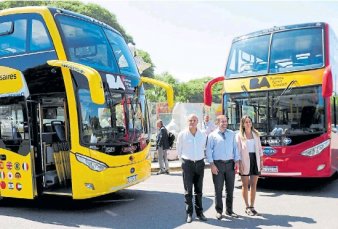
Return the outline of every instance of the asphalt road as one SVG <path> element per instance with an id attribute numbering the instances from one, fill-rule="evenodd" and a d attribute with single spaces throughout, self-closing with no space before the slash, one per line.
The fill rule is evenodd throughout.
<path id="1" fill-rule="evenodd" d="M 328 179 L 322 180 L 310 179 L 282 179 L 260 180 L 256 204 L 256 210 L 260 212 L 263 216 L 249 217 L 244 214 L 244 205 L 239 187 L 235 189 L 234 206 L 234 211 L 242 216 L 238 219 L 224 218 L 220 221 L 215 219 L 213 182 L 211 178 L 210 169 L 205 169 L 203 205 L 208 222 L 201 222 L 195 219 L 191 224 L 185 224 L 185 216 L 182 177 L 180 171 L 169 175 L 155 175 L 146 181 L 130 188 L 107 196 L 83 201 L 74 201 L 68 198 L 56 197 L 44 197 L 34 201 L 6 199 L 0 201 L 0 229 L 15 228 L 33 229 L 50 228 L 165 228 L 289 228 L 337 228 L 338 220 L 337 216 L 338 210 L 338 179 Z M 236 186 L 240 186 L 240 182 L 236 181 Z"/>

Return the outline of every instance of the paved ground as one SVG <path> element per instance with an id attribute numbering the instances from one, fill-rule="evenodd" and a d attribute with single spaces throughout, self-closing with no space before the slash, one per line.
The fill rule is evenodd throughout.
<path id="1" fill-rule="evenodd" d="M 32 201 L 28 200 L 10 200 L 0 201 L 0 229 L 23 228 L 27 229 L 64 228 L 94 228 L 98 229 L 109 228 L 147 229 L 196 228 L 200 229 L 213 228 L 246 228 L 250 229 L 273 228 L 298 228 L 302 229 L 337 228 L 338 196 L 338 180 L 330 179 L 321 180 L 311 179 L 276 179 L 264 181 L 260 179 L 257 196 L 256 209 L 263 215 L 259 217 L 249 217 L 244 214 L 244 205 L 241 195 L 241 190 L 236 187 L 234 195 L 234 211 L 243 216 L 239 219 L 233 219 L 226 217 L 220 221 L 215 218 L 214 191 L 210 169 L 205 169 L 203 205 L 208 222 L 202 222 L 195 220 L 190 224 L 185 223 L 185 219 L 182 172 L 173 172 L 169 175 L 154 175 L 144 182 L 126 189 L 103 197 L 80 201 L 74 201 L 69 198 L 55 197 L 47 197 Z M 237 178 L 236 186 L 241 185 Z"/>

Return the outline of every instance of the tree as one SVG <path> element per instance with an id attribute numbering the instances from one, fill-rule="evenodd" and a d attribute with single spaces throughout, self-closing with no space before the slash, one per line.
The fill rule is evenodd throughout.
<path id="1" fill-rule="evenodd" d="M 203 103 L 204 87 L 207 82 L 213 78 L 209 77 L 205 77 L 188 81 L 188 82 L 179 83 L 170 73 L 166 72 L 158 75 L 155 75 L 155 79 L 163 81 L 172 85 L 174 90 L 175 102 L 184 102 L 199 103 Z M 162 102 L 167 101 L 166 96 L 166 92 L 162 89 L 157 87 L 151 86 L 146 86 L 147 88 L 146 94 L 149 101 L 152 102 Z M 221 94 L 223 86 L 223 83 L 219 83 L 213 87 L 213 103 L 221 103 Z"/>

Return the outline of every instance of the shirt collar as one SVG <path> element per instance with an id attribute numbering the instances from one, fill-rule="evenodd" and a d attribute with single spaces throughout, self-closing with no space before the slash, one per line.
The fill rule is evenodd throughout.
<path id="1" fill-rule="evenodd" d="M 221 132 L 221 131 L 218 127 L 217 129 L 219 134 L 222 134 L 224 132 Z M 227 129 L 225 129 L 224 133 L 226 133 L 227 131 Z"/>

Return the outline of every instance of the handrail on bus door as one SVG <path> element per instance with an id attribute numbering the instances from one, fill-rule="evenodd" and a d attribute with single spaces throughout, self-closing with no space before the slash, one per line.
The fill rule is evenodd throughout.
<path id="1" fill-rule="evenodd" d="M 146 77 L 141 77 L 141 83 L 147 83 L 151 84 L 164 88 L 166 90 L 167 96 L 168 105 L 169 109 L 172 109 L 174 104 L 174 91 L 172 86 L 162 81 L 161 81 Z"/>
<path id="2" fill-rule="evenodd" d="M 102 81 L 100 74 L 94 69 L 90 67 L 84 65 L 69 61 L 57 60 L 48 60 L 47 62 L 49 65 L 64 68 L 75 71 L 83 75 L 87 78 L 89 85 L 90 93 L 92 101 L 97 104 L 102 104 L 106 101 L 105 100 Z"/>
<path id="3" fill-rule="evenodd" d="M 219 82 L 224 80 L 225 79 L 224 76 L 219 76 L 207 82 L 204 88 L 204 105 L 210 107 L 212 103 L 212 89 L 213 85 Z"/>

